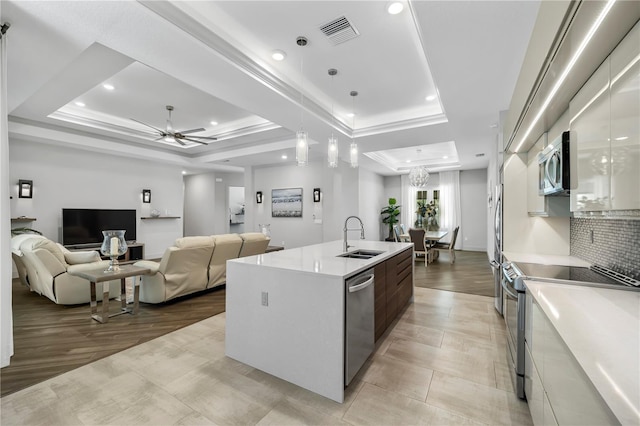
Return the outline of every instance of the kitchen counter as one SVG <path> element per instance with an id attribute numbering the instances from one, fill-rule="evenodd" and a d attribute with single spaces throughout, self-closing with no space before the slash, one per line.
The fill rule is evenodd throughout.
<path id="1" fill-rule="evenodd" d="M 590 267 L 590 263 L 574 256 L 562 255 L 548 255 L 528 253 L 524 253 L 505 251 L 503 254 L 507 261 L 514 262 L 533 263 L 547 265 L 571 266 L 582 267 Z"/>
<path id="2" fill-rule="evenodd" d="M 413 247 L 413 243 L 405 243 L 359 240 L 349 240 L 349 252 L 361 249 L 384 252 L 370 259 L 356 259 L 337 256 L 344 253 L 343 241 L 336 241 L 296 248 L 288 249 L 276 252 L 230 260 L 228 264 L 241 264 L 257 266 L 331 276 L 335 277 L 346 278 L 368 269 L 385 260 L 409 248 Z"/>
<path id="3" fill-rule="evenodd" d="M 526 280 L 525 284 L 573 355 L 582 369 L 621 424 L 640 424 L 640 292 L 560 284 Z"/>
<path id="4" fill-rule="evenodd" d="M 231 260 L 227 262 L 225 353 L 229 357 L 341 403 L 344 399 L 345 381 L 345 315 L 346 311 L 345 280 L 365 271 L 373 270 L 377 265 L 413 248 L 414 244 L 359 240 L 350 240 L 349 252 L 361 249 L 383 252 L 369 259 L 336 257 L 343 253 L 343 241 L 336 241 Z M 405 296 L 413 294 L 410 280 Z M 413 266 L 410 256 L 405 262 Z M 373 320 L 374 306 L 370 306 Z"/>

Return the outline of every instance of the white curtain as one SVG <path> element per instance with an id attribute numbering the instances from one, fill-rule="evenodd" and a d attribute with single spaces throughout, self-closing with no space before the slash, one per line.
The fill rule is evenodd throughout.
<path id="1" fill-rule="evenodd" d="M 401 203 L 401 223 L 405 225 L 407 230 L 410 228 L 414 227 L 414 223 L 416 219 L 417 193 L 417 189 L 409 184 L 408 175 L 401 175 L 401 192 L 402 196 Z"/>
<path id="2" fill-rule="evenodd" d="M 0 216 L 2 220 L 0 224 L 0 332 L 0 367 L 4 367 L 10 364 L 10 358 L 13 354 L 12 294 L 12 269 L 10 220 L 10 202 L 11 188 L 9 180 L 9 154 L 7 108 L 7 60 L 6 45 L 7 33 L 0 37 L 0 171 Z"/>
<path id="3" fill-rule="evenodd" d="M 450 232 L 442 240 L 449 243 L 453 235 L 453 230 L 460 225 L 461 217 L 460 188 L 459 171 L 446 171 L 439 173 L 440 199 L 440 228 Z M 462 238 L 463 229 L 460 228 L 456 242 L 456 248 L 461 246 L 460 242 Z"/>

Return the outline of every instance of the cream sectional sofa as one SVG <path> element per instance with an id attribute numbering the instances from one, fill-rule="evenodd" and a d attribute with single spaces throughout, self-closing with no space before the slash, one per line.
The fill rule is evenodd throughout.
<path id="1" fill-rule="evenodd" d="M 226 282 L 226 264 L 227 260 L 240 257 L 264 253 L 270 240 L 261 233 L 245 233 L 243 234 L 226 234 L 220 235 L 184 237 L 176 240 L 175 245 L 167 249 L 159 262 L 144 260 L 136 262 L 135 265 L 149 268 L 151 273 L 143 276 L 140 288 L 140 301 L 147 303 L 161 303 L 182 296 L 216 287 Z"/>
<path id="2" fill-rule="evenodd" d="M 78 251 L 71 252 L 61 245 L 40 235 L 30 234 L 23 234 L 12 237 L 12 257 L 15 263 L 21 283 L 28 286 L 30 290 L 46 297 L 58 304 L 69 305 L 90 303 L 90 284 L 86 279 L 71 275 L 75 271 L 87 270 L 97 268 L 108 268 L 109 261 L 101 259 L 97 251 Z M 120 295 L 120 280 L 109 281 L 109 293 L 111 299 Z M 96 300 L 102 300 L 102 292 L 98 292 Z"/>

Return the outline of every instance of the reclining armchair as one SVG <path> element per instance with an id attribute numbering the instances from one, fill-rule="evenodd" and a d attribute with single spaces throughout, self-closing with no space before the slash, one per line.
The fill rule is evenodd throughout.
<path id="1" fill-rule="evenodd" d="M 147 303 L 161 303 L 185 295 L 207 289 L 208 268 L 215 245 L 213 238 L 208 236 L 191 236 L 177 239 L 174 246 L 167 248 L 159 262 L 146 260 L 138 261 L 134 265 L 148 268 L 152 271 L 147 275 L 142 276 L 142 282 L 140 288 L 140 301 Z"/>
<path id="2" fill-rule="evenodd" d="M 77 251 L 71 252 L 61 245 L 41 236 L 31 234 L 28 239 L 24 235 L 14 236 L 12 255 L 17 267 L 21 282 L 29 286 L 30 290 L 47 297 L 57 304 L 69 305 L 90 303 L 90 289 L 89 282 L 85 279 L 72 275 L 74 272 L 99 268 L 108 268 L 109 261 L 101 259 L 97 251 Z M 109 281 L 109 297 L 113 298 L 120 295 L 120 280 Z M 102 294 L 97 294 L 97 300 L 102 300 Z"/>

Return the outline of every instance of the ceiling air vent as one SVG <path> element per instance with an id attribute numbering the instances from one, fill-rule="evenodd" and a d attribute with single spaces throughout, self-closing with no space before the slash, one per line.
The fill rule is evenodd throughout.
<path id="1" fill-rule="evenodd" d="M 359 32 L 349 21 L 344 15 L 327 23 L 320 26 L 320 30 L 326 35 L 334 46 L 345 42 L 359 36 Z"/>

